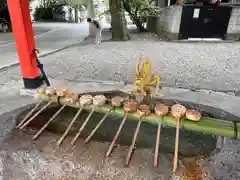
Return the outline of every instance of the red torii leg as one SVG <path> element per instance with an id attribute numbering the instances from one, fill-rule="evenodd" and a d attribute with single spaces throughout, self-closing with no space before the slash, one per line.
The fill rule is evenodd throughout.
<path id="1" fill-rule="evenodd" d="M 40 72 L 37 66 L 36 60 L 36 56 L 34 55 L 35 43 L 30 14 L 29 4 L 29 0 L 7 0 L 9 12 L 10 14 L 13 31 L 16 43 L 16 46 L 19 58 L 20 64 L 24 85 L 25 88 L 30 89 L 35 89 L 41 86 L 43 82 L 42 81 L 40 76 Z"/>

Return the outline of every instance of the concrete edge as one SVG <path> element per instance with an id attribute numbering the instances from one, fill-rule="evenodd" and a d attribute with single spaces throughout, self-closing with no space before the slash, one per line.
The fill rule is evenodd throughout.
<path id="1" fill-rule="evenodd" d="M 164 87 L 158 92 L 157 97 L 164 99 L 174 99 L 177 101 L 185 101 L 205 105 L 211 107 L 215 107 L 223 110 L 236 116 L 240 118 L 239 103 L 240 105 L 240 98 L 230 94 L 220 92 L 216 92 L 209 90 L 205 90 L 193 91 L 189 89 L 179 88 L 168 87 Z M 78 83 L 74 82 L 70 82 L 58 81 L 54 80 L 52 83 L 53 87 L 57 87 L 62 88 L 62 87 L 67 88 L 72 91 L 78 93 L 102 92 L 105 91 L 118 91 L 127 92 L 133 86 L 130 84 L 124 84 L 124 82 L 101 81 L 97 81 L 79 82 Z M 34 96 L 36 90 L 27 90 L 23 88 L 19 90 L 21 96 Z"/>
<path id="2" fill-rule="evenodd" d="M 130 89 L 132 85 L 131 83 L 122 81 L 117 82 L 115 81 L 94 80 L 87 80 L 73 81 L 69 80 L 65 81 L 62 81 L 51 79 L 51 81 L 53 85 L 53 87 L 62 87 L 64 86 L 69 87 L 70 91 L 71 89 L 75 89 L 77 88 L 72 88 L 73 86 L 70 86 L 74 84 L 74 86 L 89 86 L 89 85 L 94 86 L 99 86 L 111 87 L 111 88 L 120 90 L 124 92 L 127 92 L 125 88 Z M 207 94 L 216 95 L 227 97 L 235 97 L 235 95 L 227 92 L 218 91 L 207 89 L 197 89 L 183 88 L 167 86 L 164 86 L 162 89 L 163 92 L 168 91 L 175 93 L 189 92 L 196 93 L 203 92 Z M 30 96 L 38 90 L 34 89 L 29 89 L 21 88 L 19 92 L 23 94 L 19 94 L 21 95 L 30 95 Z M 97 90 L 92 91 L 92 89 L 91 88 L 89 92 L 96 92 Z M 77 92 L 81 93 L 81 89 L 80 91 L 78 90 Z M 239 96 L 235 98 L 239 98 L 240 100 Z M 103 87 L 103 89 L 107 89 L 105 88 Z M 100 91 L 102 91 L 102 90 L 98 90 Z"/>

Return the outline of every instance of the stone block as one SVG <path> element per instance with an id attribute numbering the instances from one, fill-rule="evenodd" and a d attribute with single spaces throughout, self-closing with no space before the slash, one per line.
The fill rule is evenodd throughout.
<path id="1" fill-rule="evenodd" d="M 157 33 L 160 37 L 162 34 L 162 32 L 164 32 L 172 34 L 178 34 L 179 32 L 179 31 L 181 20 L 182 6 L 172 5 L 174 6 L 170 6 L 162 10 L 162 11 L 157 22 Z"/>

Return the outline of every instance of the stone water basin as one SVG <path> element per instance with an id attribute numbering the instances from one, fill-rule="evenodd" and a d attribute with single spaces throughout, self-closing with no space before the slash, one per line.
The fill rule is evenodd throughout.
<path id="1" fill-rule="evenodd" d="M 157 168 L 153 168 L 153 149 L 155 144 L 156 132 L 156 128 L 153 124 L 143 123 L 136 143 L 136 150 L 134 153 L 129 168 L 123 167 L 123 163 L 135 129 L 137 122 L 128 120 L 124 126 L 123 130 L 120 135 L 117 148 L 113 152 L 111 157 L 106 159 L 104 156 L 120 122 L 121 118 L 110 117 L 104 122 L 89 144 L 84 144 L 83 140 L 96 125 L 103 115 L 98 113 L 93 115 L 82 135 L 73 148 L 70 143 L 78 128 L 81 124 L 83 120 L 89 114 L 86 111 L 81 114 L 78 120 L 70 132 L 69 135 L 60 148 L 56 148 L 56 142 L 64 131 L 76 112 L 74 108 L 67 108 L 61 113 L 41 136 L 35 141 L 30 140 L 36 131 L 40 127 L 56 112 L 59 106 L 53 106 L 40 114 L 24 131 L 13 130 L 5 141 L 2 146 L 1 156 L 6 165 L 4 174 L 11 179 L 79 179 L 87 180 L 92 179 L 170 179 L 172 165 L 171 165 L 175 139 L 175 128 L 162 127 L 160 150 L 160 166 Z M 179 155 L 181 160 L 188 158 L 197 157 L 201 155 L 208 157 L 215 150 L 217 139 L 211 135 L 204 135 L 200 133 L 188 132 L 181 130 L 180 135 Z M 190 109 L 190 107 L 200 109 L 204 115 L 225 119 L 237 120 L 237 117 L 214 107 L 209 107 L 189 102 L 180 102 Z M 15 118 L 17 124 L 29 110 L 28 108 Z M 165 104 L 171 104 L 176 100 L 165 100 Z M 180 161 L 179 173 L 183 169 L 183 165 Z M 113 95 L 116 93 L 109 93 Z"/>

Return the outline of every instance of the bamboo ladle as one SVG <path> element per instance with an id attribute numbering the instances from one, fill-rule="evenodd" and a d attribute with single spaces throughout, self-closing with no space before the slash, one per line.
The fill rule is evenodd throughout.
<path id="1" fill-rule="evenodd" d="M 169 107 L 167 105 L 160 103 L 161 104 L 156 104 L 155 109 L 155 114 L 160 117 L 160 121 L 158 123 L 158 127 L 156 139 L 155 149 L 154 158 L 154 167 L 157 167 L 158 163 L 158 159 L 159 149 L 160 141 L 161 127 L 163 119 L 163 116 L 167 115 L 169 111 Z"/>
<path id="2" fill-rule="evenodd" d="M 34 107 L 24 118 L 17 126 L 16 128 L 20 128 L 27 120 L 34 112 L 44 101 L 42 100 L 40 100 Z M 46 87 L 41 87 L 43 88 L 38 89 L 36 95 L 35 93 L 35 98 L 38 99 L 39 99 L 38 93 L 45 93 L 46 89 Z"/>
<path id="3" fill-rule="evenodd" d="M 173 173 L 175 174 L 177 169 L 178 159 L 178 153 L 179 139 L 179 135 L 180 121 L 181 119 L 185 114 L 187 110 L 183 105 L 179 104 L 176 104 L 171 107 L 171 115 L 175 118 L 176 122 L 176 132 L 175 149 L 173 163 Z"/>
<path id="4" fill-rule="evenodd" d="M 67 128 L 64 133 L 58 141 L 57 144 L 58 148 L 60 146 L 65 138 L 69 132 L 71 128 L 75 122 L 78 118 L 83 109 L 84 104 L 85 105 L 89 105 L 92 104 L 92 95 L 86 94 L 84 95 L 82 95 L 79 99 L 79 105 L 80 107 L 76 114 L 72 120 Z"/>
<path id="5" fill-rule="evenodd" d="M 76 141 L 79 137 L 87 124 L 93 114 L 95 110 L 95 107 L 104 105 L 106 102 L 106 97 L 103 95 L 97 95 L 93 97 L 92 100 L 93 106 L 91 111 L 87 118 L 84 121 L 84 122 L 79 129 L 77 134 L 75 136 L 71 143 L 72 147 L 74 145 Z"/>
<path id="6" fill-rule="evenodd" d="M 45 105 L 39 110 L 28 120 L 27 120 L 41 104 L 43 101 L 42 99 L 26 116 L 20 123 L 21 124 L 18 124 L 17 128 L 22 129 L 24 128 L 29 124 L 43 111 L 50 105 L 53 103 L 49 102 Z M 44 87 L 39 89 L 38 90 L 36 95 L 35 93 L 35 97 L 38 98 L 38 93 L 45 93 L 47 95 L 54 95 L 56 93 L 56 89 L 51 87 L 45 88 L 47 87 Z"/>
<path id="7" fill-rule="evenodd" d="M 125 166 L 128 166 L 129 164 L 129 162 L 131 158 L 132 152 L 134 148 L 136 141 L 140 128 L 141 124 L 143 120 L 144 116 L 149 116 L 147 115 L 151 114 L 151 111 L 148 105 L 143 104 L 139 106 L 137 111 L 140 115 L 140 118 L 137 125 L 134 135 L 132 142 L 127 155 L 125 162 Z"/>
<path id="8" fill-rule="evenodd" d="M 120 107 L 123 99 L 121 98 L 123 97 L 117 96 L 116 96 L 112 98 L 111 101 L 112 109 L 111 107 L 108 111 L 102 118 L 96 126 L 85 140 L 84 143 L 88 143 L 91 138 L 97 131 L 100 127 L 102 123 L 106 120 L 109 115 L 109 114 L 114 108 L 119 107 Z"/>
<path id="9" fill-rule="evenodd" d="M 57 112 L 44 124 L 38 132 L 34 135 L 33 140 L 36 140 L 43 132 L 52 121 L 61 113 L 66 106 L 67 105 L 62 105 L 64 106 L 61 106 Z M 74 93 L 70 92 L 69 92 L 64 89 L 63 92 L 58 92 L 57 95 L 61 97 L 65 96 L 65 100 L 72 103 L 76 103 L 78 99 L 78 95 Z"/>
<path id="10" fill-rule="evenodd" d="M 34 107 L 24 118 L 17 126 L 16 128 L 20 128 L 27 120 L 34 112 L 44 101 L 42 99 L 41 101 L 37 103 Z"/>
<path id="11" fill-rule="evenodd" d="M 130 100 L 124 103 L 124 107 L 125 115 L 121 122 L 121 123 L 112 141 L 106 154 L 106 157 L 109 157 L 117 140 L 119 136 L 123 126 L 128 116 L 128 113 L 131 112 L 135 112 L 137 109 L 137 102 L 134 100 Z"/>

